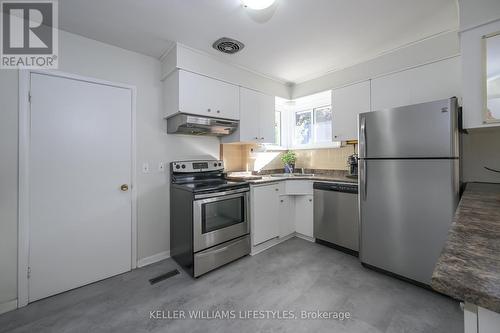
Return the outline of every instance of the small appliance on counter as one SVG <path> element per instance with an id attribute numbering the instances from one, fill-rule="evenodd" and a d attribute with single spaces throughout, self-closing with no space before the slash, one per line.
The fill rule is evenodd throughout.
<path id="1" fill-rule="evenodd" d="M 171 185 L 170 194 L 170 231 L 171 253 L 172 258 L 192 276 L 197 277 L 230 262 L 250 253 L 249 188 L 248 182 L 240 181 L 231 181 L 225 178 L 223 161 L 211 160 L 199 160 L 197 161 L 177 161 L 170 164 Z"/>
<path id="2" fill-rule="evenodd" d="M 358 176 L 358 156 L 355 152 L 354 154 L 350 155 L 347 160 L 348 166 L 348 174 L 347 176 L 351 178 L 357 178 Z"/>

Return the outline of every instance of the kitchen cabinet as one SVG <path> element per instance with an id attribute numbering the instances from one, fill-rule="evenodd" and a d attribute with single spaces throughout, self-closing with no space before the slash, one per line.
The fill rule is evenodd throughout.
<path id="1" fill-rule="evenodd" d="M 252 243 L 254 246 L 264 242 L 280 235 L 280 203 L 281 183 L 270 184 L 251 187 L 251 221 Z"/>
<path id="2" fill-rule="evenodd" d="M 178 112 L 200 115 L 218 118 L 222 118 L 235 120 L 239 120 L 239 87 L 225 82 L 190 72 L 178 69 L 165 79 L 163 84 L 164 94 L 165 116 L 167 117 Z"/>
<path id="3" fill-rule="evenodd" d="M 222 143 L 243 142 L 274 143 L 275 139 L 274 127 L 275 117 L 275 97 L 253 90 L 242 87 L 241 86 L 239 92 L 240 110 L 240 122 L 239 127 L 233 134 L 222 138 Z"/>
<path id="4" fill-rule="evenodd" d="M 293 214 L 294 212 L 293 207 L 294 209 L 294 199 L 292 196 L 284 195 L 280 195 L 279 218 L 279 237 L 285 237 L 295 232 L 295 218 Z"/>
<path id="5" fill-rule="evenodd" d="M 332 125 L 333 141 L 357 140 L 358 136 L 357 125 L 358 114 L 364 112 L 370 111 L 370 81 L 366 81 L 336 89 L 332 91 L 332 112 L 333 118 Z"/>
<path id="6" fill-rule="evenodd" d="M 461 97 L 461 79 L 460 56 L 440 61 L 406 70 L 371 80 L 371 107 L 372 111 L 420 103 L 449 98 L 454 96 Z"/>
<path id="7" fill-rule="evenodd" d="M 465 303 L 464 308 L 464 333 L 498 333 L 498 329 L 500 326 L 500 314 L 481 307 L 475 305 L 470 303 Z"/>
<path id="8" fill-rule="evenodd" d="M 313 195 L 301 195 L 295 197 L 295 230 L 297 233 L 313 238 Z"/>
<path id="9" fill-rule="evenodd" d="M 313 184 L 311 181 L 307 180 L 289 180 L 285 182 L 285 194 L 288 195 L 306 195 L 313 194 Z"/>

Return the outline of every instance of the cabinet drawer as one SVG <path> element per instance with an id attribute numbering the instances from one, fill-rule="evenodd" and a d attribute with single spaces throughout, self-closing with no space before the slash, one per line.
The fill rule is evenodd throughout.
<path id="1" fill-rule="evenodd" d="M 311 181 L 305 180 L 287 180 L 285 186 L 285 194 L 288 195 L 306 195 L 313 194 L 313 186 Z"/>

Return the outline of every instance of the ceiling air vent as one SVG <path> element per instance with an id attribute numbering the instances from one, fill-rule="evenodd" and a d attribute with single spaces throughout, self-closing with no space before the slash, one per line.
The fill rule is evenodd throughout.
<path id="1" fill-rule="evenodd" d="M 220 51 L 221 52 L 229 54 L 233 54 L 239 51 L 244 48 L 244 44 L 236 40 L 230 38 L 224 37 L 217 40 L 212 44 L 213 48 Z"/>

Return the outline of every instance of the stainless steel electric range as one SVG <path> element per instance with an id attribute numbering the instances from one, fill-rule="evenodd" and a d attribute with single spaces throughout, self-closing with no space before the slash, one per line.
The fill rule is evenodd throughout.
<path id="1" fill-rule="evenodd" d="M 170 196 L 170 231 L 171 255 L 173 259 L 194 277 L 199 276 L 250 253 L 249 184 L 245 182 L 226 181 L 223 162 L 212 160 L 198 160 L 196 161 L 177 161 L 170 164 L 171 185 Z"/>

